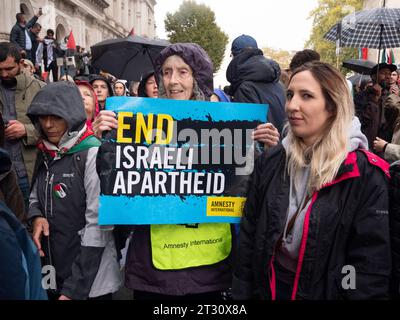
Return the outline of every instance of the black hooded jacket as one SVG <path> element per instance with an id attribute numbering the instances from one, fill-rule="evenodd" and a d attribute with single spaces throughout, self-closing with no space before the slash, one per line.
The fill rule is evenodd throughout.
<path id="1" fill-rule="evenodd" d="M 281 132 L 286 118 L 284 107 L 285 103 L 285 95 L 283 87 L 279 82 L 280 74 L 280 66 L 274 61 L 263 57 L 263 53 L 260 49 L 250 48 L 245 49 L 232 60 L 228 67 L 226 75 L 227 79 L 231 84 L 231 86 L 229 94 L 234 98 L 233 102 L 269 104 L 268 120 Z"/>
<path id="2" fill-rule="evenodd" d="M 28 110 L 27 115 L 37 128 L 39 124 L 38 117 L 45 115 L 52 115 L 57 116 L 65 120 L 68 126 L 68 134 L 64 134 L 63 139 L 70 139 L 77 138 L 77 142 L 63 155 L 57 159 L 44 151 L 40 152 L 37 161 L 30 201 L 28 218 L 30 223 L 37 217 L 45 217 L 49 223 L 50 233 L 48 237 L 42 237 L 42 247 L 45 253 L 43 264 L 55 266 L 57 287 L 55 294 L 62 294 L 72 299 L 84 299 L 109 293 L 110 291 L 103 292 L 106 285 L 110 285 L 110 290 L 114 288 L 103 278 L 103 287 L 99 288 L 96 282 L 100 270 L 106 270 L 102 267 L 102 260 L 112 266 L 112 262 L 104 260 L 106 236 L 99 227 L 97 221 L 97 201 L 99 190 L 99 183 L 95 170 L 95 163 L 99 141 L 87 131 L 81 134 L 85 128 L 86 118 L 82 99 L 79 91 L 75 84 L 67 82 L 57 82 L 48 85 L 37 94 Z"/>
<path id="3" fill-rule="evenodd" d="M 388 204 L 388 163 L 367 151 L 358 150 L 348 154 L 346 161 L 342 164 L 334 181 L 313 194 L 312 200 L 304 223 L 302 243 L 300 248 L 296 277 L 293 287 L 295 298 L 308 300 L 375 299 L 389 299 L 389 290 L 391 267 Z M 235 299 L 271 299 L 273 289 L 274 267 L 273 259 L 276 246 L 285 226 L 287 208 L 289 204 L 289 178 L 285 168 L 286 156 L 283 145 L 271 149 L 256 162 L 242 219 L 240 232 L 239 251 L 233 278 L 233 295 Z M 356 274 L 356 289 L 347 289 L 342 286 L 348 271 L 344 272 L 346 266 L 354 267 Z M 278 292 L 283 289 L 278 286 L 274 288 Z"/>
<path id="4" fill-rule="evenodd" d="M 390 210 L 389 208 L 390 216 L 390 232 L 392 248 L 393 272 L 394 280 L 392 283 L 392 291 L 394 298 L 399 299 L 400 297 L 400 162 L 398 161 L 390 165 L 390 174 L 391 176 L 389 192 L 390 192 Z"/>
<path id="5" fill-rule="evenodd" d="M 37 16 L 33 16 L 33 18 L 27 22 L 26 26 L 24 27 L 23 27 L 17 22 L 13 27 L 10 34 L 10 42 L 16 44 L 19 48 L 20 49 L 26 50 L 26 35 L 25 30 L 28 30 L 33 27 L 33 25 L 37 22 L 38 18 Z"/>

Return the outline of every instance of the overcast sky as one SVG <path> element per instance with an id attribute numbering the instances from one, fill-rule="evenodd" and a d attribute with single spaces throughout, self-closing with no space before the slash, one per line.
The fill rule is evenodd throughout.
<path id="1" fill-rule="evenodd" d="M 215 86 L 227 84 L 225 77 L 226 68 L 229 62 L 229 49 L 232 41 L 238 36 L 242 34 L 248 34 L 252 36 L 257 40 L 259 47 L 271 47 L 276 49 L 295 50 L 301 50 L 309 36 L 312 22 L 308 17 L 311 10 L 317 6 L 319 0 L 303 0 L 299 1 L 293 0 L 247 0 L 243 1 L 227 0 L 198 0 L 195 2 L 205 4 L 211 8 L 215 13 L 216 17 L 216 21 L 223 31 L 227 33 L 229 37 L 229 43 L 223 64 L 215 79 Z M 164 27 L 164 20 L 167 12 L 173 13 L 178 10 L 183 0 L 157 0 L 157 4 L 155 7 L 155 16 L 157 28 L 157 36 L 160 38 L 167 38 Z"/>

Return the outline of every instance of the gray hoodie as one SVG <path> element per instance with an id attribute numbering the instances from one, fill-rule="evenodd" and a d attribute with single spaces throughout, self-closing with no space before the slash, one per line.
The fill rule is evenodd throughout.
<path id="1" fill-rule="evenodd" d="M 298 175 L 297 180 L 290 176 L 289 206 L 287 211 L 287 215 L 282 245 L 277 251 L 276 256 L 277 262 L 286 269 L 294 273 L 296 272 L 299 251 L 302 237 L 304 220 L 308 208 L 311 203 L 311 199 L 307 198 L 307 187 L 310 171 L 310 167 L 305 167 Z M 358 118 L 354 116 L 349 132 L 349 137 L 348 152 L 354 151 L 358 148 L 368 150 L 368 141 L 366 137 L 361 131 L 361 125 Z M 290 220 L 297 212 L 298 208 L 303 208 L 296 219 L 293 227 L 290 233 L 286 235 L 286 231 Z M 284 147 L 287 154 L 288 152 L 288 138 L 283 138 L 282 144 Z"/>

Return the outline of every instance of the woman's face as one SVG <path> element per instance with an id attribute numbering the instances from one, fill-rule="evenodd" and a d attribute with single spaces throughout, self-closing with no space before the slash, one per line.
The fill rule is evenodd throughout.
<path id="1" fill-rule="evenodd" d="M 289 122 L 294 135 L 302 139 L 307 146 L 311 146 L 323 132 L 332 114 L 327 111 L 325 98 L 320 85 L 315 79 L 310 71 L 304 71 L 298 73 L 294 76 L 289 84 L 287 92 L 286 112 L 288 116 Z"/>
<path id="2" fill-rule="evenodd" d="M 153 76 L 149 77 L 149 78 L 146 83 L 145 90 L 148 97 L 153 98 L 158 98 L 158 87 L 155 78 L 154 74 Z"/>
<path id="3" fill-rule="evenodd" d="M 48 116 L 40 116 L 39 118 L 39 122 L 42 130 L 46 136 L 48 141 L 49 141 L 55 145 L 58 145 L 62 137 L 65 133 L 66 132 L 68 127 L 67 123 L 63 118 L 56 116 L 50 115 L 46 115 Z"/>
<path id="4" fill-rule="evenodd" d="M 114 91 L 116 96 L 124 96 L 125 92 L 125 88 L 123 84 L 119 83 L 116 83 L 114 86 Z"/>
<path id="5" fill-rule="evenodd" d="M 397 84 L 398 78 L 399 77 L 397 72 L 395 71 L 394 70 L 391 74 L 391 83 L 393 84 Z"/>
<path id="6" fill-rule="evenodd" d="M 190 100 L 193 94 L 194 82 L 193 72 L 190 66 L 184 62 L 182 58 L 176 55 L 174 55 L 167 58 L 164 63 L 162 67 L 162 79 L 166 92 L 168 99 L 183 100 Z"/>
<path id="7" fill-rule="evenodd" d="M 79 85 L 78 87 L 80 91 L 83 101 L 85 108 L 85 109 L 87 120 L 93 120 L 95 111 L 95 100 L 92 92 L 87 86 L 83 85 Z"/>

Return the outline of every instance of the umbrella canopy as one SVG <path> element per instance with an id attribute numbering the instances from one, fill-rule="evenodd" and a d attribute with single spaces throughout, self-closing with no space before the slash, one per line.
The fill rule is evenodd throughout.
<path id="1" fill-rule="evenodd" d="M 159 53 L 170 44 L 168 41 L 162 40 L 151 40 L 135 35 L 131 35 L 125 38 L 106 40 L 91 47 L 92 57 L 92 65 L 111 74 L 120 79 L 140 81 L 142 76 L 154 70 L 154 62 Z"/>
<path id="2" fill-rule="evenodd" d="M 344 61 L 342 65 L 346 68 L 360 74 L 365 74 L 370 75 L 373 68 L 373 67 L 377 64 L 373 62 L 368 60 L 354 59 L 349 59 L 351 60 Z"/>
<path id="3" fill-rule="evenodd" d="M 361 47 L 380 49 L 393 48 L 400 47 L 400 8 L 388 8 L 384 7 L 359 11 L 348 15 L 342 19 L 342 21 L 332 27 L 324 37 L 326 40 L 334 42 L 340 41 L 340 47 L 350 47 L 363 48 Z"/>
<path id="4" fill-rule="evenodd" d="M 368 75 L 356 74 L 346 79 L 348 80 L 354 85 L 361 85 L 362 82 L 372 82 L 372 80 L 370 76 Z"/>

